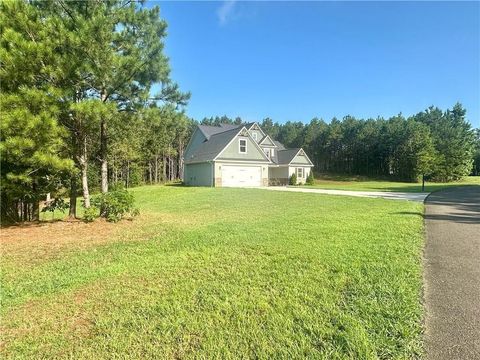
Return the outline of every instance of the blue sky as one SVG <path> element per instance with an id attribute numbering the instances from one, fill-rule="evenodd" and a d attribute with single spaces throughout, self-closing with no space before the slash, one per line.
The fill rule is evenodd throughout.
<path id="1" fill-rule="evenodd" d="M 329 121 L 334 116 L 340 118 L 348 114 L 358 117 L 392 116 L 401 112 L 406 115 L 414 114 L 433 104 L 446 110 L 459 100 L 468 110 L 467 117 L 475 127 L 480 127 L 480 2 L 190 2 L 162 2 L 149 2 L 161 6 L 161 15 L 169 24 L 166 51 L 172 67 L 172 78 L 186 91 L 191 91 L 192 97 L 186 113 L 196 119 L 218 115 L 239 116 L 246 120 L 261 120 L 268 116 L 281 123 L 289 120 L 308 122 L 315 116 Z"/>

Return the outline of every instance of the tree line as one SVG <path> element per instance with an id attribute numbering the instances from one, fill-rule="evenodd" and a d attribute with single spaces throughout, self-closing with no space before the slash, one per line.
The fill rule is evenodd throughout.
<path id="1" fill-rule="evenodd" d="M 308 123 L 291 121 L 281 124 L 266 117 L 260 124 L 263 130 L 272 137 L 290 148 L 303 147 L 314 164 L 316 173 L 331 173 L 379 177 L 407 181 L 418 181 L 421 176 L 426 175 L 430 180 L 447 182 L 459 179 L 470 174 L 480 174 L 480 129 L 474 130 L 466 119 L 466 110 L 458 103 L 451 108 L 444 111 L 434 106 L 407 118 L 401 114 L 385 119 L 380 117 L 375 119 L 359 119 L 352 116 L 346 116 L 340 120 L 334 117 L 329 123 L 316 117 Z M 201 124 L 242 123 L 241 118 L 231 119 L 225 116 L 221 117 L 203 118 Z"/>
<path id="2" fill-rule="evenodd" d="M 191 95 L 180 91 L 179 86 L 171 80 L 168 59 L 163 52 L 167 23 L 159 17 L 159 7 L 147 8 L 140 2 L 127 0 L 95 1 L 63 1 L 59 0 L 25 1 L 4 1 L 0 3 L 0 102 L 2 119 L 1 126 L 1 221 L 39 220 L 40 203 L 48 193 L 56 197 L 70 197 L 69 215 L 74 218 L 77 212 L 75 199 L 81 194 L 85 208 L 90 207 L 90 193 L 98 189 L 105 194 L 112 184 L 121 183 L 128 185 L 146 181 L 152 183 L 180 177 L 182 152 L 191 130 L 191 120 L 181 111 Z M 152 97 L 154 83 L 159 87 L 157 93 Z"/>

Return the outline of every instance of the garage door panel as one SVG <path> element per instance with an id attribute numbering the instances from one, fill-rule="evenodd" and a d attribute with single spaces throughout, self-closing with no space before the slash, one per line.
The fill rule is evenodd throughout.
<path id="1" fill-rule="evenodd" d="M 261 166 L 222 166 L 222 186 L 227 187 L 252 187 L 261 186 Z"/>

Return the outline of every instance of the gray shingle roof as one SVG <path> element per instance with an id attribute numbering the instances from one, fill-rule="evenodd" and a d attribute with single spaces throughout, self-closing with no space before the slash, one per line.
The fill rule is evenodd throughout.
<path id="1" fill-rule="evenodd" d="M 226 146 L 241 130 L 242 126 L 237 127 L 229 130 L 225 130 L 224 128 L 218 127 L 206 126 L 209 128 L 214 128 L 219 129 L 222 131 L 217 133 L 210 135 L 208 141 L 203 142 L 190 157 L 185 159 L 185 163 L 194 162 L 199 162 L 210 161 L 214 159 Z M 198 125 L 204 127 L 204 125 Z"/>
<path id="2" fill-rule="evenodd" d="M 294 158 L 298 152 L 299 152 L 300 148 L 296 148 L 294 149 L 286 149 L 277 151 L 276 154 L 277 159 L 277 164 L 289 164 Z"/>
<path id="3" fill-rule="evenodd" d="M 277 149 L 278 151 L 283 150 L 285 150 L 285 146 L 281 143 L 279 141 L 273 140 L 273 141 L 277 147 Z"/>

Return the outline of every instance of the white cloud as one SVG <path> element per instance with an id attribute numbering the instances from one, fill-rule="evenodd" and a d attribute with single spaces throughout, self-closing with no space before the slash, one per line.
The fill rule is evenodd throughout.
<path id="1" fill-rule="evenodd" d="M 222 5 L 217 9 L 217 15 L 219 19 L 219 21 L 221 25 L 225 25 L 227 22 L 235 7 L 236 0 L 226 0 L 228 1 L 224 1 Z"/>

